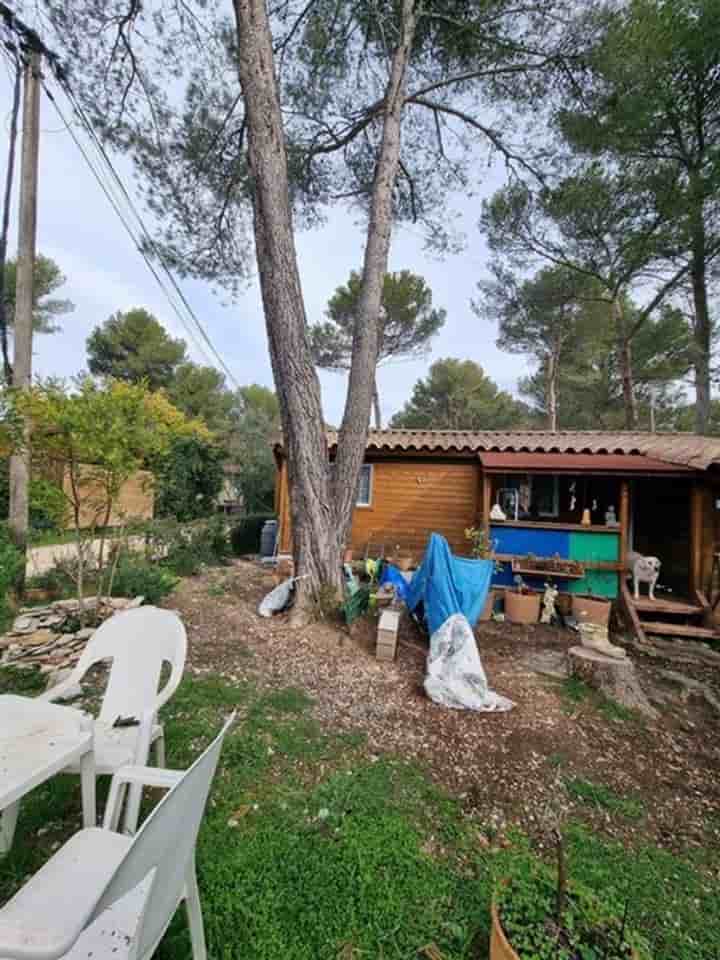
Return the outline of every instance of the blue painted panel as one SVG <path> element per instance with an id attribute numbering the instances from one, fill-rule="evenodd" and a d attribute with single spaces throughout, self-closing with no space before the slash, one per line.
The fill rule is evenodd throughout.
<path id="1" fill-rule="evenodd" d="M 495 552 L 501 554 L 510 554 L 518 556 L 533 554 L 537 557 L 551 557 L 557 554 L 564 559 L 569 558 L 570 534 L 565 530 L 505 527 L 501 525 L 491 525 L 490 536 Z M 495 574 L 492 583 L 498 586 L 508 586 L 514 584 L 510 563 L 505 563 L 501 572 Z M 541 588 L 545 576 L 529 577 L 524 576 L 529 585 Z M 566 591 L 568 584 L 562 580 L 556 584 L 561 591 Z"/>

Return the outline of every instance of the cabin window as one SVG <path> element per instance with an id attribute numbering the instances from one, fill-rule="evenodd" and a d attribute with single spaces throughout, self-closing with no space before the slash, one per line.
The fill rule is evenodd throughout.
<path id="1" fill-rule="evenodd" d="M 370 506 L 372 501 L 372 485 L 373 469 L 371 464 L 363 464 L 361 468 L 358 493 L 356 501 L 356 506 Z"/>
<path id="2" fill-rule="evenodd" d="M 534 475 L 506 475 L 502 480 L 502 488 L 499 492 L 499 501 L 508 518 L 514 519 L 516 500 L 518 519 L 547 518 L 557 518 L 559 514 L 559 476 L 536 474 Z"/>

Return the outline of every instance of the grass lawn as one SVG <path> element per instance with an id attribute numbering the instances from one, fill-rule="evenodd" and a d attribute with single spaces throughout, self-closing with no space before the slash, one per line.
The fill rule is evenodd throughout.
<path id="1" fill-rule="evenodd" d="M 186 678 L 165 714 L 169 765 L 185 768 L 217 730 L 224 714 L 237 707 L 241 719 L 226 741 L 200 838 L 198 867 L 210 958 L 214 960 L 329 960 L 487 957 L 490 898 L 494 880 L 522 867 L 530 854 L 524 837 L 496 838 L 481 820 L 464 815 L 460 802 L 435 787 L 423 771 L 399 758 L 367 756 L 362 735 L 323 733 L 313 718 L 312 703 L 302 692 L 290 688 L 262 694 L 251 685 L 230 685 L 217 680 Z M 632 923 L 650 939 L 656 960 L 715 960 L 720 954 L 720 905 L 716 893 L 720 856 L 706 852 L 680 857 L 650 848 L 626 849 L 595 837 L 579 826 L 568 826 L 570 873 L 623 904 L 629 891 Z M 78 778 L 60 777 L 32 793 L 22 806 L 13 852 L 0 862 L 0 904 L 47 859 L 55 845 L 80 826 L 80 802 Z M 184 914 L 178 913 L 156 956 L 167 960 L 190 957 Z M 576 782 L 572 787 L 590 802 L 606 806 L 608 816 L 618 815 L 612 799 L 596 786 Z M 0 688 L 20 690 L 18 677 L 0 673 Z"/>

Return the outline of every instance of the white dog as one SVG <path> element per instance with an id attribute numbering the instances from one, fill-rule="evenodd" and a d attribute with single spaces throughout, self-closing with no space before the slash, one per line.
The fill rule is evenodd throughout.
<path id="1" fill-rule="evenodd" d="M 639 582 L 645 582 L 649 584 L 648 593 L 649 599 L 655 600 L 654 589 L 658 579 L 661 565 L 661 561 L 657 557 L 649 556 L 644 556 L 634 551 L 629 551 L 627 555 L 628 578 L 632 576 L 634 597 L 639 600 Z"/>

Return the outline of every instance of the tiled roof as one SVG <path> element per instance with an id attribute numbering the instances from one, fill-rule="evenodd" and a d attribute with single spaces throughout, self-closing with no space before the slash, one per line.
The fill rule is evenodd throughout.
<path id="1" fill-rule="evenodd" d="M 685 433 L 656 433 L 629 431 L 487 431 L 417 430 L 388 429 L 368 431 L 367 450 L 408 452 L 433 451 L 460 452 L 507 451 L 553 453 L 618 454 L 638 454 L 703 470 L 715 463 L 720 464 L 720 439 Z M 334 446 L 338 437 L 336 431 L 328 430 L 328 446 Z"/>

